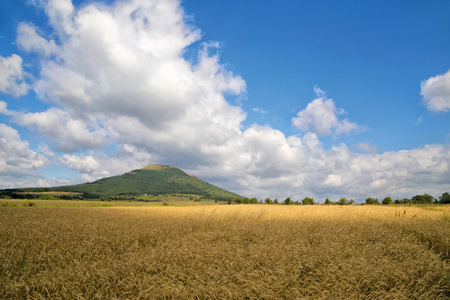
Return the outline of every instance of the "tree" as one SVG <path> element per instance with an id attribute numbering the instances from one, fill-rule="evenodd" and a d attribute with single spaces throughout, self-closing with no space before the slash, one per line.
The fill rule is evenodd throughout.
<path id="1" fill-rule="evenodd" d="M 326 198 L 326 199 L 324 203 L 326 205 L 330 205 L 333 203 L 328 199 L 330 198 Z"/>
<path id="2" fill-rule="evenodd" d="M 264 200 L 266 204 L 272 204 L 273 203 L 272 199 L 268 198 L 264 198 L 266 199 Z"/>
<path id="3" fill-rule="evenodd" d="M 420 195 L 415 195 L 411 200 L 417 203 L 422 204 L 427 204 L 434 203 L 432 202 L 436 199 L 434 197 L 425 193 L 426 194 Z"/>
<path id="4" fill-rule="evenodd" d="M 278 199 L 276 197 L 273 202 L 273 204 L 278 204 Z"/>
<path id="5" fill-rule="evenodd" d="M 307 205 L 314 205 L 315 203 L 313 199 L 314 198 L 304 197 L 306 198 L 302 199 L 302 204 Z"/>
<path id="6" fill-rule="evenodd" d="M 365 200 L 365 204 L 370 204 L 368 205 L 373 204 L 380 204 L 378 200 L 379 199 L 373 198 L 366 198 Z"/>
<path id="7" fill-rule="evenodd" d="M 290 197 L 288 197 L 284 200 L 284 204 L 287 205 L 291 204 L 291 200 Z"/>
<path id="8" fill-rule="evenodd" d="M 393 203 L 391 197 L 387 196 L 389 197 L 385 197 L 382 201 L 382 205 L 383 204 L 387 205 L 385 204 L 391 204 Z"/>
<path id="9" fill-rule="evenodd" d="M 235 200 L 236 204 L 241 204 L 242 203 L 242 199 L 238 198 Z"/>
<path id="10" fill-rule="evenodd" d="M 253 197 L 255 198 L 251 198 L 250 200 L 250 204 L 258 204 L 258 202 L 257 198 Z"/>
<path id="11" fill-rule="evenodd" d="M 401 200 L 403 203 L 404 204 L 411 204 L 411 199 L 405 198 Z"/>
<path id="12" fill-rule="evenodd" d="M 243 203 L 245 204 L 249 204 L 250 200 L 250 199 L 246 197 L 245 199 L 244 197 Z"/>
<path id="13" fill-rule="evenodd" d="M 447 192 L 446 192 L 442 194 L 443 195 L 439 197 L 439 202 L 442 204 L 449 204 L 450 202 L 450 194 Z"/>
<path id="14" fill-rule="evenodd" d="M 348 201 L 345 197 L 341 197 L 338 202 L 339 205 L 346 205 L 350 204 L 349 199 Z"/>

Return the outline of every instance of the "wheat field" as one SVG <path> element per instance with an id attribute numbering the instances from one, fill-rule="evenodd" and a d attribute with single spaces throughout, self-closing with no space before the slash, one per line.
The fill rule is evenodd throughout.
<path id="1" fill-rule="evenodd" d="M 0 299 L 334 299 L 448 299 L 450 295 L 450 207 L 345 206 L 217 205 L 189 207 L 94 207 L 90 208 L 44 207 L 0 207 Z"/>

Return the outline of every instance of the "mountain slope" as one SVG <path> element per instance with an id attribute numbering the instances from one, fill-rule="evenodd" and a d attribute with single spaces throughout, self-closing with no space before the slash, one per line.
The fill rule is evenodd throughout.
<path id="1" fill-rule="evenodd" d="M 239 197 L 239 195 L 225 190 L 203 181 L 193 176 L 187 174 L 183 171 L 175 167 L 159 165 L 150 165 L 140 169 L 134 170 L 124 174 L 100 179 L 90 183 L 68 186 L 45 188 L 34 188 L 16 189 L 13 191 L 32 192 L 70 192 L 81 193 L 87 197 L 95 198 L 98 197 L 123 197 L 140 196 L 145 194 L 152 195 L 168 195 L 172 194 L 191 195 L 196 195 L 214 199 L 224 200 L 229 197 Z"/>

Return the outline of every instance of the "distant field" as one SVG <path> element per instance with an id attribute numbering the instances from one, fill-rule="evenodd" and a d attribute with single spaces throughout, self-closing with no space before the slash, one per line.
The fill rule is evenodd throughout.
<path id="1" fill-rule="evenodd" d="M 416 207 L 384 206 L 311 206 L 229 205 L 173 207 L 42 207 L 38 203 L 36 207 L 10 206 L 0 207 L 0 299 L 138 299 L 158 298 L 175 299 L 297 299 L 302 298 L 327 299 L 448 299 L 450 295 L 450 206 Z"/>
<path id="2" fill-rule="evenodd" d="M 81 193 L 71 192 L 64 192 L 52 191 L 49 191 L 45 192 L 16 192 L 16 194 L 21 195 L 31 195 L 46 196 L 44 195 L 51 196 L 72 196 L 81 195 Z"/>
<path id="3" fill-rule="evenodd" d="M 27 199 L 0 199 L 0 207 L 17 207 L 24 206 L 47 207 L 144 207 L 167 206 L 200 206 L 220 204 L 225 204 L 225 202 L 217 202 L 213 200 L 202 200 L 197 202 L 178 197 L 166 196 L 159 197 L 145 198 L 140 200 L 120 201 L 115 201 L 107 200 L 109 201 L 93 200 L 61 200 L 57 199 L 53 200 Z"/>

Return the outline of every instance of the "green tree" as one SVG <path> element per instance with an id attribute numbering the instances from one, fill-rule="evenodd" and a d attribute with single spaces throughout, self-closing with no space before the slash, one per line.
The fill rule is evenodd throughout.
<path id="1" fill-rule="evenodd" d="M 268 198 L 264 198 L 266 199 L 264 200 L 266 204 L 273 204 L 273 203 L 272 199 Z"/>
<path id="2" fill-rule="evenodd" d="M 302 204 L 307 205 L 314 205 L 315 203 L 313 198 L 305 197 L 306 198 L 302 199 Z"/>
<path id="3" fill-rule="evenodd" d="M 290 197 L 288 197 L 284 200 L 284 204 L 287 205 L 291 204 L 291 200 Z"/>
<path id="4" fill-rule="evenodd" d="M 348 201 L 345 197 L 341 197 L 338 202 L 339 205 L 346 205 L 350 204 L 349 199 Z"/>
<path id="5" fill-rule="evenodd" d="M 242 199 L 238 198 L 235 200 L 236 204 L 241 204 L 242 203 Z"/>
<path id="6" fill-rule="evenodd" d="M 432 204 L 435 199 L 434 197 L 425 193 L 426 194 L 420 195 L 415 195 L 411 200 L 417 203 L 422 204 Z"/>
<path id="7" fill-rule="evenodd" d="M 278 201 L 278 200 L 276 197 L 273 202 L 273 204 L 279 204 Z"/>
<path id="8" fill-rule="evenodd" d="M 326 199 L 324 203 L 326 205 L 330 205 L 333 203 L 328 199 L 330 198 L 326 198 Z"/>
<path id="9" fill-rule="evenodd" d="M 246 197 L 246 198 L 243 199 L 243 203 L 245 204 L 249 204 L 250 200 L 250 199 Z"/>
<path id="10" fill-rule="evenodd" d="M 366 204 L 380 204 L 378 200 L 379 199 L 373 198 L 366 198 L 365 201 Z"/>
<path id="11" fill-rule="evenodd" d="M 250 200 L 250 204 L 258 204 L 258 202 L 257 198 L 253 197 L 255 198 L 251 198 Z"/>
<path id="12" fill-rule="evenodd" d="M 393 203 L 391 197 L 387 196 L 389 197 L 385 197 L 382 201 L 382 205 L 383 204 L 387 205 L 385 204 L 391 204 Z"/>
<path id="13" fill-rule="evenodd" d="M 443 195 L 439 197 L 439 203 L 444 204 L 449 204 L 450 202 L 450 194 L 447 192 L 446 192 L 442 194 Z"/>

